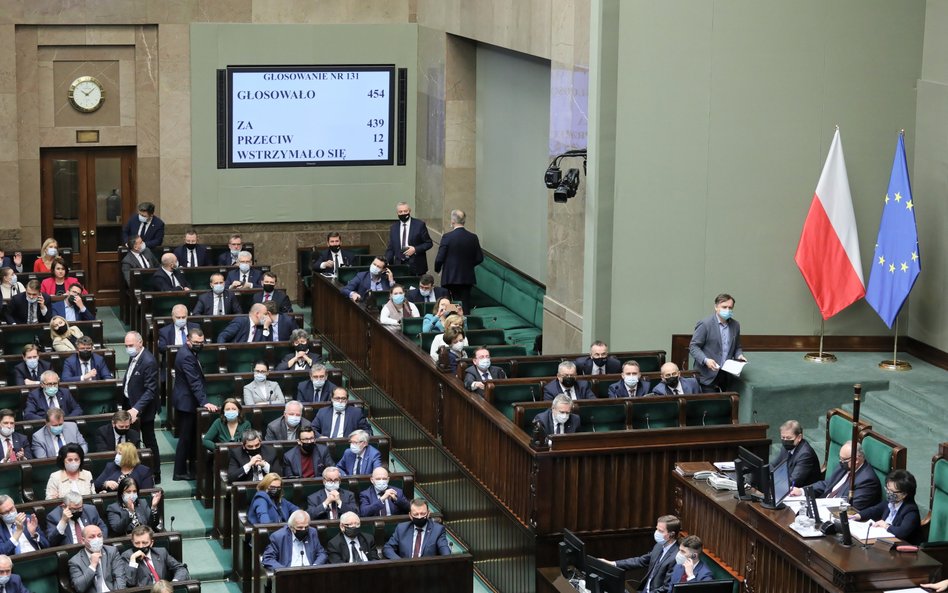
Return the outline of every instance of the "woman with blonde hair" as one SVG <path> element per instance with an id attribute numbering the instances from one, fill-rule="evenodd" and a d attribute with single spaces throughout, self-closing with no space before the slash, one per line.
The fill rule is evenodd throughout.
<path id="1" fill-rule="evenodd" d="M 272 472 L 265 475 L 257 486 L 257 491 L 251 501 L 247 515 L 248 522 L 254 525 L 268 523 L 285 523 L 289 517 L 298 507 L 284 498 L 282 488 L 282 478 L 279 474 Z"/>
<path id="2" fill-rule="evenodd" d="M 142 489 L 155 487 L 151 468 L 141 463 L 136 446 L 129 442 L 118 443 L 115 449 L 116 453 L 113 461 L 108 462 L 99 477 L 95 480 L 94 485 L 97 492 L 104 493 L 117 491 L 120 480 L 131 476 Z"/>
<path id="3" fill-rule="evenodd" d="M 445 317 L 445 332 L 435 336 L 432 342 L 429 353 L 433 361 L 437 362 L 438 358 L 438 352 L 442 346 L 449 346 L 452 344 L 447 340 L 449 331 L 460 332 L 463 336 L 465 320 L 462 315 L 452 314 Z M 464 336 L 462 341 L 463 347 L 470 346 L 466 336 Z"/>
<path id="4" fill-rule="evenodd" d="M 70 326 L 64 317 L 56 315 L 50 320 L 50 337 L 52 341 L 52 346 L 55 351 L 76 351 L 76 341 L 84 335 L 79 328 L 74 326 Z"/>
<path id="5" fill-rule="evenodd" d="M 33 267 L 33 271 L 39 273 L 51 272 L 53 259 L 59 255 L 58 242 L 53 238 L 47 238 L 43 243 L 40 252 L 40 257 L 35 260 Z"/>

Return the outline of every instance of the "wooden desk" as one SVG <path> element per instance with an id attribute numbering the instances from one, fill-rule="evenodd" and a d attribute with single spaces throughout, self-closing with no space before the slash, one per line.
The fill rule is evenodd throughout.
<path id="1" fill-rule="evenodd" d="M 386 560 L 370 562 L 279 569 L 274 572 L 274 593 L 294 593 L 298 591 L 372 591 L 376 593 L 400 593 L 408 591 L 415 593 L 470 593 L 473 589 L 473 558 L 467 553 L 416 559 Z"/>
<path id="2" fill-rule="evenodd" d="M 859 542 L 848 548 L 840 545 L 834 536 L 810 539 L 803 539 L 787 527 L 795 517 L 789 509 L 774 511 L 763 509 L 759 504 L 735 500 L 733 492 L 716 491 L 705 483 L 671 473 L 675 514 L 681 518 L 683 530 L 701 537 L 705 548 L 743 576 L 747 593 L 807 593 L 830 592 L 839 593 L 881 591 L 910 587 L 937 580 L 941 565 L 924 553 L 900 554 L 872 546 L 864 548 Z"/>

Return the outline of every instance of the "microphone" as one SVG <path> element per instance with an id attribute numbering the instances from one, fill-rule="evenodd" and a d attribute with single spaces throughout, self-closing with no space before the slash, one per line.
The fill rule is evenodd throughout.
<path id="1" fill-rule="evenodd" d="M 752 412 L 752 423 L 757 423 L 758 413 L 758 412 L 755 408 Z"/>
<path id="2" fill-rule="evenodd" d="M 169 531 L 174 531 L 173 526 L 176 516 L 171 516 L 170 518 L 170 522 Z"/>
<path id="3" fill-rule="evenodd" d="M 306 566 L 305 552 L 304 550 L 300 550 L 301 564 L 301 566 Z"/>
<path id="4" fill-rule="evenodd" d="M 705 422 L 707 414 L 707 410 L 706 409 L 703 413 L 702 418 L 702 426 L 706 426 L 706 422 Z"/>
<path id="5" fill-rule="evenodd" d="M 871 531 L 872 523 L 873 522 L 869 521 L 867 526 L 867 530 L 865 540 L 863 543 L 863 549 L 865 549 L 869 547 L 869 543 L 868 543 L 870 531 Z"/>
<path id="6" fill-rule="evenodd" d="M 650 415 L 648 414 L 645 415 L 646 424 L 646 428 L 649 429 L 650 427 Z"/>

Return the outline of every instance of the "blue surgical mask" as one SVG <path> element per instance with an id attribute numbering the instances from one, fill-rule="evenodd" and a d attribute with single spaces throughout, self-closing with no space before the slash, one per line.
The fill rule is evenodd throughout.
<path id="1" fill-rule="evenodd" d="M 227 410 L 224 412 L 224 416 L 227 421 L 232 421 L 236 420 L 239 414 L 239 412 L 235 410 Z"/>
<path id="2" fill-rule="evenodd" d="M 239 250 L 230 249 L 230 255 L 233 257 L 237 257 L 239 253 Z"/>
<path id="3" fill-rule="evenodd" d="M 12 286 L 16 286 L 18 282 L 18 279 L 16 275 L 15 274 L 10 277 L 10 285 Z"/>
<path id="4" fill-rule="evenodd" d="M 347 406 L 347 403 L 343 402 L 339 402 L 333 401 L 332 405 L 334 410 L 338 412 L 341 412 L 345 410 Z"/>
<path id="5" fill-rule="evenodd" d="M 238 266 L 240 272 L 245 273 L 249 272 L 250 268 L 250 264 L 244 263 L 240 263 Z"/>
<path id="6" fill-rule="evenodd" d="M 212 290 L 214 294 L 218 295 L 223 293 L 225 289 L 225 287 L 223 283 L 217 283 L 212 285 Z"/>
<path id="7" fill-rule="evenodd" d="M 126 351 L 128 355 L 130 358 L 134 358 L 138 353 L 137 349 L 134 347 L 126 347 Z"/>
<path id="8" fill-rule="evenodd" d="M 254 381 L 257 382 L 263 382 L 267 380 L 267 375 L 264 373 L 254 373 Z"/>
<path id="9" fill-rule="evenodd" d="M 340 486 L 340 482 L 324 482 L 324 487 L 327 492 L 339 491 Z"/>
<path id="10" fill-rule="evenodd" d="M 312 381 L 315 390 L 319 390 L 322 389 L 325 384 L 325 379 L 316 379 Z"/>
<path id="11" fill-rule="evenodd" d="M 637 375 L 627 375 L 623 377 L 623 381 L 627 387 L 632 387 L 637 385 L 639 378 Z"/>
<path id="12" fill-rule="evenodd" d="M 116 453 L 116 454 L 114 458 L 114 464 L 117 466 L 121 466 L 122 459 L 122 455 L 120 453 Z"/>
<path id="13" fill-rule="evenodd" d="M 183 329 L 186 327 L 187 323 L 187 318 L 178 318 L 174 319 L 174 324 L 177 329 Z"/>
<path id="14" fill-rule="evenodd" d="M 129 505 L 129 503 L 133 504 L 137 501 L 138 497 L 138 493 L 125 493 L 122 497 L 124 503 Z"/>
<path id="15" fill-rule="evenodd" d="M 103 547 L 103 537 L 98 537 L 96 538 L 92 538 L 88 540 L 89 550 L 94 553 L 100 552 Z"/>
<path id="16" fill-rule="evenodd" d="M 51 247 L 47 249 L 47 255 L 50 257 L 54 257 L 58 254 L 58 250 L 55 248 Z"/>
<path id="17" fill-rule="evenodd" d="M 39 360 L 40 359 L 37 358 L 33 359 L 26 359 L 25 363 L 28 369 L 33 370 L 37 369 L 39 365 Z"/>
<path id="18" fill-rule="evenodd" d="M 12 575 L 2 575 L 4 576 L 0 576 L 0 586 L 5 586 L 9 583 L 11 576 Z"/>
<path id="19" fill-rule="evenodd" d="M 662 544 L 666 543 L 665 537 L 666 536 L 657 530 L 655 530 L 653 534 L 653 537 L 656 543 Z"/>
<path id="20" fill-rule="evenodd" d="M 382 269 L 374 264 L 371 264 L 369 270 L 372 276 L 378 276 L 382 271 Z"/>
<path id="21" fill-rule="evenodd" d="M 405 300 L 405 295 L 403 294 L 394 294 L 396 295 L 392 295 L 392 300 L 394 304 L 399 305 L 403 304 Z"/>
<path id="22" fill-rule="evenodd" d="M 718 313 L 719 317 L 724 320 L 728 320 L 731 318 L 732 314 L 732 310 L 730 309 L 721 309 Z"/>
<path id="23" fill-rule="evenodd" d="M 362 450 L 361 446 L 357 443 L 353 443 L 355 444 L 350 444 L 349 449 L 352 453 L 356 455 L 360 454 Z"/>
<path id="24" fill-rule="evenodd" d="M 430 296 L 432 290 L 428 289 L 419 289 L 419 291 L 420 295 L 426 297 Z"/>
<path id="25" fill-rule="evenodd" d="M 487 358 L 477 360 L 477 366 L 480 370 L 485 371 L 489 369 L 491 365 L 491 359 Z"/>
<path id="26" fill-rule="evenodd" d="M 142 223 L 146 222 L 148 219 L 148 217 L 140 214 L 139 213 L 138 218 L 139 222 Z"/>
<path id="27" fill-rule="evenodd" d="M 63 432 L 63 426 L 65 425 L 59 425 L 57 426 L 50 426 L 50 431 L 54 436 L 58 436 L 62 434 Z"/>
<path id="28" fill-rule="evenodd" d="M 388 484 L 389 484 L 388 480 L 377 480 L 373 482 L 375 490 L 380 493 L 388 489 Z"/>
<path id="29" fill-rule="evenodd" d="M 292 415 L 286 417 L 286 422 L 288 426 L 293 427 L 298 426 L 301 422 L 301 417 L 299 416 Z"/>
<path id="30" fill-rule="evenodd" d="M 44 387 L 44 393 L 49 397 L 55 396 L 57 395 L 59 390 L 57 386 L 46 386 L 48 387 Z"/>

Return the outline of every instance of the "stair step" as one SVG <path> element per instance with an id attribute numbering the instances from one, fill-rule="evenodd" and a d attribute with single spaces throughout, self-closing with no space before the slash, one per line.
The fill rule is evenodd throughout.
<path id="1" fill-rule="evenodd" d="M 213 509 L 205 509 L 202 504 L 195 500 L 180 498 L 165 501 L 165 520 L 170 530 L 171 516 L 175 517 L 174 528 L 181 533 L 184 538 L 204 538 L 211 535 L 213 523 Z"/>
<path id="2" fill-rule="evenodd" d="M 182 540 L 183 550 L 183 559 L 188 566 L 191 577 L 200 580 L 222 580 L 230 578 L 232 571 L 232 554 L 230 550 L 224 550 L 217 541 L 204 538 L 192 538 Z"/>
<path id="3" fill-rule="evenodd" d="M 174 465 L 173 461 L 161 462 L 162 481 L 160 485 L 164 491 L 166 500 L 183 499 L 185 500 L 193 498 L 196 492 L 196 481 L 173 481 L 173 473 Z"/>
<path id="4" fill-rule="evenodd" d="M 209 581 L 205 580 L 201 582 L 201 593 L 243 593 L 240 584 L 227 580 L 223 580 Z"/>

